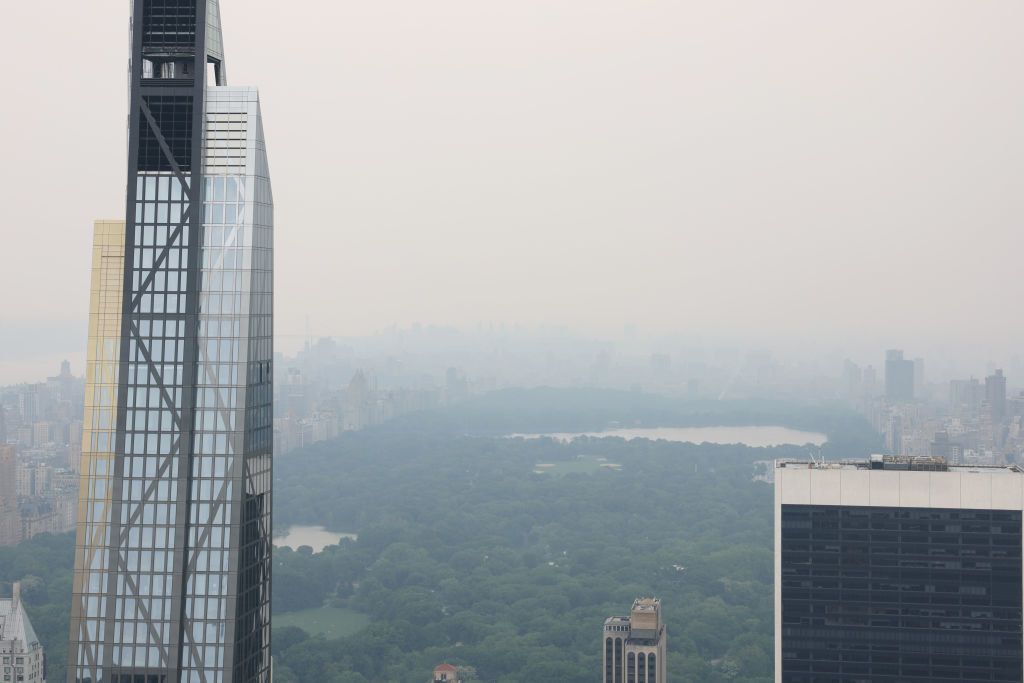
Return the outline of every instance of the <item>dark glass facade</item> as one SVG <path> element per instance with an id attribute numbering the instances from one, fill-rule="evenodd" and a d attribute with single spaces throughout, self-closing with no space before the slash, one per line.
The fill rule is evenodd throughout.
<path id="1" fill-rule="evenodd" d="M 908 683 L 932 681 L 1020 682 L 1022 678 L 1022 520 L 1021 511 L 803 505 L 781 505 L 781 680 L 787 683 L 836 682 Z"/>
<path id="2" fill-rule="evenodd" d="M 258 98 L 255 89 L 226 87 L 217 0 L 134 0 L 127 214 L 121 241 L 106 235 L 104 245 L 121 244 L 123 274 L 116 287 L 106 278 L 96 301 L 119 298 L 119 311 L 94 309 L 103 325 L 90 342 L 90 359 L 97 369 L 88 379 L 87 419 L 91 442 L 84 444 L 68 680 L 82 683 L 160 681 L 211 683 L 269 681 L 271 540 L 273 208 Z"/>

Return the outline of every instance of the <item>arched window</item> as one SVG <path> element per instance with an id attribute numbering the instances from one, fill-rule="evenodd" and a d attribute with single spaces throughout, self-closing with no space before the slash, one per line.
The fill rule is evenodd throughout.
<path id="1" fill-rule="evenodd" d="M 613 638 L 607 637 L 605 645 L 605 683 L 615 683 L 613 677 L 614 652 L 613 649 Z"/>
<path id="2" fill-rule="evenodd" d="M 646 656 L 643 652 L 638 654 L 637 671 L 637 679 L 639 683 L 644 683 L 646 680 Z"/>
<path id="3" fill-rule="evenodd" d="M 627 683 L 636 683 L 636 675 L 637 671 L 636 666 L 636 653 L 630 652 L 627 657 Z"/>
<path id="4" fill-rule="evenodd" d="M 656 655 L 652 653 L 648 657 L 647 666 L 648 676 L 647 683 L 658 683 L 657 676 L 657 672 Z"/>
<path id="5" fill-rule="evenodd" d="M 615 683 L 621 683 L 623 671 L 622 654 L 622 638 L 616 638 L 614 648 L 615 663 L 614 678 Z"/>

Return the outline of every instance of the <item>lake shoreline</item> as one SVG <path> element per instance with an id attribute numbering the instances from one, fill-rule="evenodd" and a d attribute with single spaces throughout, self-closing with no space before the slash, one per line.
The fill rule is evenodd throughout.
<path id="1" fill-rule="evenodd" d="M 506 435 L 502 438 L 518 438 L 529 439 L 550 438 L 569 443 L 579 438 L 621 438 L 629 441 L 638 439 L 661 440 L 678 443 L 728 445 L 743 445 L 753 448 L 784 446 L 821 446 L 829 440 L 826 434 L 775 426 L 710 426 L 702 427 L 617 428 L 595 432 L 570 432 L 535 434 L 518 433 Z"/>
<path id="2" fill-rule="evenodd" d="M 322 552 L 326 547 L 339 544 L 343 538 L 358 540 L 358 534 L 343 532 L 330 531 L 322 526 L 291 525 L 282 530 L 277 530 L 272 540 L 273 545 L 277 547 L 288 547 L 294 550 L 307 545 L 312 548 L 314 553 Z"/>

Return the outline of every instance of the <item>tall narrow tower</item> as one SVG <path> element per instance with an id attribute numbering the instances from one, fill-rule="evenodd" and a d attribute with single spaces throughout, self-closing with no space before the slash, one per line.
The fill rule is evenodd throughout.
<path id="1" fill-rule="evenodd" d="M 127 211 L 125 221 L 96 223 L 86 401 L 68 679 L 77 683 L 226 683 L 270 680 L 270 582 L 271 560 L 273 207 L 257 90 L 227 86 L 218 0 L 133 0 Z"/>
<path id="2" fill-rule="evenodd" d="M 615 616 L 605 620 L 603 630 L 603 655 L 604 673 L 602 679 L 604 683 L 665 683 L 667 679 L 667 644 L 666 629 L 661 617 L 661 603 L 659 599 L 639 598 L 634 601 L 629 617 Z"/>

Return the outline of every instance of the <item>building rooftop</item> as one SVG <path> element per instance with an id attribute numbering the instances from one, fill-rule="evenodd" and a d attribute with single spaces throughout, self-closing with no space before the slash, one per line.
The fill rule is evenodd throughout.
<path id="1" fill-rule="evenodd" d="M 656 611 L 660 606 L 660 601 L 656 598 L 645 598 L 641 599 L 639 598 L 635 600 L 632 609 L 634 611 Z"/>
<path id="2" fill-rule="evenodd" d="M 873 455 L 867 460 L 823 461 L 782 459 L 775 462 L 776 469 L 786 468 L 824 470 L 869 470 L 947 472 L 983 472 L 989 474 L 1024 474 L 1024 470 L 1016 465 L 951 465 L 945 458 L 933 456 L 909 456 Z"/>
<path id="3" fill-rule="evenodd" d="M 0 599 L 0 641 L 20 641 L 26 652 L 30 652 L 42 647 L 20 601 L 20 585 L 15 582 L 13 599 Z"/>

